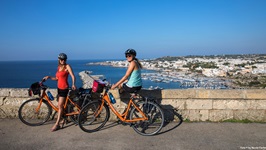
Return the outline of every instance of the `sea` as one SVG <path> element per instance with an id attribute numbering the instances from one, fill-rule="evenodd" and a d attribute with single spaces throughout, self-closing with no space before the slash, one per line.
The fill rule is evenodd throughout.
<path id="1" fill-rule="evenodd" d="M 38 61 L 0 61 L 0 71 L 1 69 L 0 78 L 0 88 L 29 88 L 32 83 L 41 81 L 44 76 L 55 76 L 57 68 L 58 62 L 57 60 L 42 60 Z M 91 75 L 103 75 L 106 80 L 110 83 L 113 84 L 120 80 L 125 74 L 127 68 L 117 67 L 98 65 L 87 65 L 88 63 L 95 62 L 103 62 L 108 60 L 99 60 L 93 59 L 95 60 L 68 60 L 67 63 L 71 65 L 73 71 L 76 77 L 76 87 L 82 87 L 82 82 L 79 75 L 79 72 L 84 71 L 92 71 Z M 150 80 L 143 80 L 143 88 L 155 88 L 170 89 L 174 89 L 183 88 L 180 86 L 180 82 L 172 82 L 168 83 L 160 82 L 154 82 Z M 44 83 L 50 88 L 57 88 L 57 82 L 52 80 L 48 80 Z M 143 69 L 141 73 L 154 73 L 157 71 Z M 69 83 L 71 86 L 71 78 L 69 75 Z"/>

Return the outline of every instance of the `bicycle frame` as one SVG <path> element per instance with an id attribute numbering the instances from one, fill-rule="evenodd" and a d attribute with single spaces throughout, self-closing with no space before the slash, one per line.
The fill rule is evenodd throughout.
<path id="1" fill-rule="evenodd" d="M 105 102 L 108 104 L 109 108 L 111 108 L 112 112 L 123 122 L 130 122 L 128 123 L 134 122 L 148 120 L 147 116 L 146 116 L 140 108 L 133 102 L 132 98 L 131 97 L 128 103 L 124 113 L 122 114 L 121 114 L 116 110 L 112 104 L 108 95 L 109 90 L 107 88 L 104 92 L 103 96 L 102 97 L 102 103 L 97 114 L 94 115 L 98 116 L 99 115 L 102 109 Z M 142 117 L 130 119 L 127 119 L 128 113 L 129 115 L 130 109 L 131 107 L 135 107 L 138 112 L 140 113 Z"/>
<path id="2" fill-rule="evenodd" d="M 42 91 L 42 94 L 41 94 L 39 106 L 36 108 L 36 112 L 38 112 L 42 104 L 43 100 L 46 100 L 48 103 L 52 108 L 54 110 L 57 112 L 59 111 L 59 108 L 55 106 L 49 98 L 45 91 L 46 91 L 46 89 L 45 87 Z M 64 114 L 65 116 L 78 115 L 81 109 L 76 103 L 74 103 L 67 95 L 66 100 L 64 104 L 64 110 L 66 109 L 68 102 L 68 101 L 75 106 L 78 110 L 78 111 L 73 112 Z"/>

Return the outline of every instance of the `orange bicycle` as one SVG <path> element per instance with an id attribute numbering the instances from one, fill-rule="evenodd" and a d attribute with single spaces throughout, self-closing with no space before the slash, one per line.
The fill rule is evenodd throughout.
<path id="1" fill-rule="evenodd" d="M 164 114 L 162 109 L 157 103 L 150 99 L 146 97 L 137 96 L 137 91 L 132 94 L 126 108 L 122 114 L 117 111 L 114 107 L 112 103 L 114 103 L 114 99 L 111 92 L 108 90 L 112 87 L 107 84 L 104 87 L 104 91 L 102 95 L 100 100 L 95 100 L 90 102 L 85 106 L 82 109 L 79 115 L 78 120 L 79 127 L 86 132 L 94 132 L 100 130 L 106 123 L 110 117 L 110 112 L 109 107 L 118 118 L 120 122 L 125 125 L 129 125 L 138 133 L 145 136 L 150 135 L 154 135 L 158 133 L 162 128 L 164 124 Z"/>
<path id="2" fill-rule="evenodd" d="M 36 98 L 25 101 L 20 107 L 18 112 L 19 118 L 21 121 L 27 125 L 32 126 L 36 126 L 41 125 L 48 121 L 48 120 L 52 114 L 52 110 L 56 111 L 55 112 L 52 118 L 52 120 L 55 114 L 59 109 L 52 102 L 53 98 L 49 95 L 49 91 L 45 91 L 48 89 L 48 86 L 44 85 L 45 80 L 42 80 L 42 81 L 34 83 L 31 87 L 29 91 L 29 96 L 33 95 L 32 94 L 41 96 L 38 98 Z M 91 89 L 83 89 L 81 88 L 77 91 L 73 91 L 70 89 L 64 105 L 64 109 L 65 111 L 62 118 L 66 120 L 69 117 L 71 121 L 77 124 L 78 115 L 83 105 L 84 106 L 89 102 L 87 101 L 91 101 Z"/>

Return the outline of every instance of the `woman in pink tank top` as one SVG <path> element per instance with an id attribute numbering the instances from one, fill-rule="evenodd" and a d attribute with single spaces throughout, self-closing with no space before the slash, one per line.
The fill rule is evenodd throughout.
<path id="1" fill-rule="evenodd" d="M 65 102 L 69 90 L 68 77 L 69 73 L 72 79 L 72 89 L 74 90 L 76 89 L 75 82 L 75 77 L 71 67 L 69 64 L 66 64 L 67 56 L 66 54 L 62 53 L 60 53 L 58 57 L 58 66 L 57 70 L 56 75 L 55 77 L 48 76 L 44 77 L 45 80 L 49 79 L 58 81 L 57 82 L 58 92 L 58 108 L 59 108 L 57 120 L 53 127 L 52 127 L 51 131 L 55 131 L 59 129 L 60 129 L 60 122 L 62 115 L 64 111 L 63 109 L 63 105 Z"/>

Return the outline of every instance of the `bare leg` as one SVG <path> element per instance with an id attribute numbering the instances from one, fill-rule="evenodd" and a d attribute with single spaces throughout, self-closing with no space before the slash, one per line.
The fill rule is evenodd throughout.
<path id="1" fill-rule="evenodd" d="M 64 97 L 59 97 L 58 100 L 58 109 L 59 107 L 58 116 L 55 124 L 51 130 L 54 131 L 58 130 L 60 128 L 59 124 L 64 111 L 63 105 L 64 105 L 66 98 Z"/>

